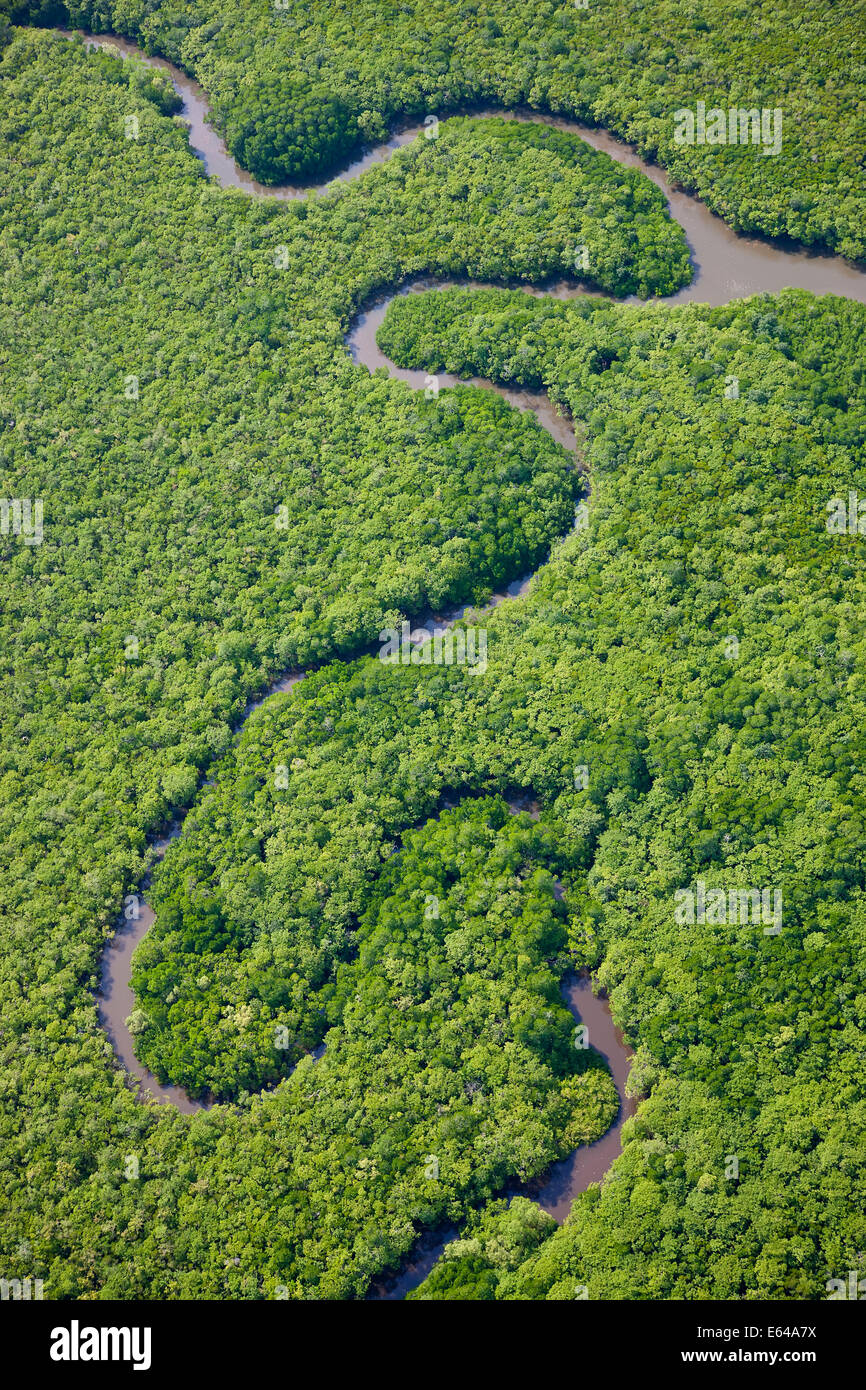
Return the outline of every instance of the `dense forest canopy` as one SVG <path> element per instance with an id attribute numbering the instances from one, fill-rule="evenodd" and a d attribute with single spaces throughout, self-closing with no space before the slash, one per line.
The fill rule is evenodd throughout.
<path id="1" fill-rule="evenodd" d="M 0 54 L 0 469 L 7 498 L 41 498 L 45 539 L 0 535 L 4 593 L 0 670 L 3 1270 L 44 1279 L 50 1298 L 356 1298 L 410 1249 L 420 1229 L 461 1224 L 461 1237 L 420 1295 L 469 1298 L 818 1298 L 863 1249 L 863 563 L 858 530 L 828 530 L 828 501 L 866 493 L 862 354 L 866 308 L 800 291 L 717 307 L 531 299 L 515 288 L 416 294 L 391 305 L 379 336 L 400 364 L 545 388 L 576 423 L 580 457 L 568 456 L 529 415 L 469 386 L 432 397 L 352 364 L 343 334 L 374 292 L 422 273 L 540 284 L 591 241 L 596 288 L 661 295 L 688 281 L 682 234 L 649 182 L 584 149 L 571 135 L 457 117 L 352 183 L 289 205 L 252 200 L 205 178 L 162 80 L 140 66 L 33 29 L 4 27 Z M 617 9 L 74 9 L 73 22 L 132 34 L 203 78 L 227 131 L 277 88 L 304 159 L 471 92 L 453 79 L 485 46 L 478 100 L 526 101 L 603 120 L 654 147 L 660 114 L 642 103 L 645 81 L 685 98 L 680 59 L 649 64 L 661 9 L 639 7 L 627 73 Z M 760 161 L 687 149 L 678 171 L 738 224 L 861 252 L 852 60 L 814 42 L 823 11 L 742 11 L 779 58 L 779 83 L 807 111 L 797 139 L 820 144 L 806 209 L 782 182 L 788 156 Z M 557 1231 L 522 1204 L 494 1200 L 612 1122 L 613 1082 L 574 1045 L 558 981 L 575 965 L 596 970 L 637 1053 L 632 1085 L 644 1098 L 604 1185 Z M 139 1104 L 99 1027 L 94 1000 L 102 946 L 152 857 L 150 838 L 184 805 L 190 817 L 153 878 L 157 922 L 137 955 L 133 1020 L 141 1056 L 162 1076 L 222 1099 L 207 1113 Z M 489 646 L 485 672 L 363 655 L 382 629 L 541 568 L 529 594 L 482 620 Z M 782 929 L 675 919 L 676 892 L 765 884 L 783 897 Z M 763 45 L 721 45 L 722 27 L 695 19 L 694 60 L 748 99 Z M 288 695 L 275 695 L 236 732 L 249 698 L 280 670 L 318 667 Z M 570 36 L 575 25 L 596 36 L 578 83 Z M 308 99 L 329 90 L 320 148 L 310 136 Z M 510 815 L 503 797 L 532 791 L 541 818 Z M 57 7 L 5 8 L 15 21 L 64 19 Z M 589 522 L 571 531 L 588 468 Z"/>

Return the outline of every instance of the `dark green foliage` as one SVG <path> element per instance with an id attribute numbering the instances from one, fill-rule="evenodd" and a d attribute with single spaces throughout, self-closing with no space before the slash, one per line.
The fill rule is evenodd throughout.
<path id="1" fill-rule="evenodd" d="M 220 125 L 225 127 L 227 143 L 235 158 L 265 184 L 289 183 L 329 171 L 345 160 L 361 141 L 361 133 L 349 107 L 324 84 L 316 85 L 304 76 L 291 76 L 276 72 L 259 77 L 251 86 L 244 86 L 242 102 L 216 108 L 214 113 Z"/>
<path id="2" fill-rule="evenodd" d="M 798 294 L 670 315 L 584 304 L 527 306 L 519 297 L 454 292 L 394 302 L 380 336 L 401 361 L 429 359 L 497 375 L 521 351 L 528 370 L 546 374 L 574 411 L 588 411 L 594 483 L 591 535 L 545 570 L 530 603 L 537 624 L 554 621 L 581 674 L 581 702 L 599 714 L 622 696 L 641 713 L 650 789 L 628 807 L 612 789 L 606 807 L 614 813 L 597 842 L 585 910 L 600 936 L 613 1007 L 639 1045 L 633 1085 L 651 1094 L 624 1132 L 626 1148 L 613 1181 L 578 1198 L 570 1221 L 518 1267 L 498 1275 L 496 1298 L 573 1298 L 582 1284 L 591 1298 L 826 1297 L 826 1280 L 855 1265 L 866 1229 L 854 1194 L 866 1119 L 862 1087 L 866 1003 L 864 966 L 862 751 L 863 563 L 856 536 L 829 533 L 827 503 L 844 486 L 863 494 L 866 402 L 855 346 L 865 323 L 860 306 Z M 673 894 L 702 876 L 709 887 L 775 884 L 783 898 L 783 928 L 777 937 L 752 922 L 677 925 Z M 721 389 L 729 372 L 740 376 L 741 398 L 730 402 Z M 598 376 L 598 356 L 613 345 L 620 365 Z M 448 1272 L 431 1275 L 431 1297 Z"/>

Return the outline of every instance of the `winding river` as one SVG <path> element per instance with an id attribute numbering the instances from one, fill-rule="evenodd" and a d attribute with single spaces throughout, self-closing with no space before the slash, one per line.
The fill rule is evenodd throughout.
<path id="1" fill-rule="evenodd" d="M 664 192 L 671 216 L 684 228 L 694 272 L 692 283 L 660 302 L 673 305 L 695 300 L 715 305 L 760 292 L 775 293 L 787 287 L 807 289 L 816 294 L 837 294 L 866 303 L 866 272 L 838 258 L 758 238 L 740 236 L 702 203 L 674 186 L 660 166 L 645 163 L 631 148 L 606 131 L 525 108 L 509 111 L 498 108 L 481 108 L 465 114 L 533 121 L 575 134 L 622 165 L 640 170 Z M 237 165 L 208 121 L 209 103 L 201 86 L 166 60 L 150 57 L 127 40 L 110 36 L 81 35 L 95 46 L 113 48 L 168 73 L 184 104 L 179 116 L 188 125 L 190 146 L 204 164 L 206 172 L 224 186 L 238 187 L 252 195 L 289 200 L 326 190 L 335 179 L 312 185 L 271 187 L 262 185 Z M 406 124 L 345 168 L 338 179 L 351 180 L 416 138 L 425 129 L 421 123 Z M 562 298 L 576 297 L 587 291 L 565 282 L 540 289 L 526 290 Z"/>
<path id="2" fill-rule="evenodd" d="M 838 259 L 738 235 L 697 200 L 673 187 L 661 168 L 644 163 L 634 151 L 606 132 L 569 120 L 526 110 L 508 111 L 479 110 L 467 114 L 537 121 L 574 133 L 624 166 L 638 168 L 664 191 L 671 215 L 685 230 L 694 273 L 692 283 L 661 302 L 672 305 L 692 301 L 720 304 L 757 292 L 773 293 L 790 286 L 821 294 L 834 293 L 866 303 L 866 272 Z M 632 1054 L 612 1018 L 606 1000 L 593 992 L 592 982 L 586 976 L 565 980 L 562 993 L 576 1021 L 588 1026 L 590 1044 L 607 1060 L 621 1100 L 616 1122 L 597 1143 L 579 1148 L 567 1159 L 555 1165 L 526 1192 L 559 1221 L 566 1217 L 576 1194 L 602 1178 L 621 1151 L 621 1127 L 636 1105 L 624 1092 Z M 128 899 L 130 919 L 124 918 L 102 954 L 99 1017 L 122 1066 L 141 1083 L 141 1093 L 191 1114 L 208 1103 L 191 1100 L 181 1088 L 163 1085 L 138 1062 L 126 1020 L 135 1005 L 130 982 L 132 953 L 154 921 L 154 913 L 144 898 L 151 878 L 145 876 L 138 895 Z M 303 187 L 263 187 L 237 165 L 208 121 L 208 101 L 200 85 L 165 60 L 149 57 L 128 41 L 114 37 L 83 35 L 94 46 L 112 48 L 168 72 L 184 104 L 179 117 L 188 124 L 190 146 L 221 185 L 241 188 L 251 195 L 289 200 L 325 190 L 330 182 Z M 419 280 L 383 294 L 355 317 L 345 341 L 354 361 L 372 370 L 382 366 L 417 389 L 425 387 L 425 372 L 399 369 L 381 353 L 374 339 L 393 294 L 443 287 L 442 282 Z M 381 1281 L 370 1293 L 373 1298 L 400 1299 L 427 1275 L 448 1239 L 457 1234 L 453 1231 L 427 1233 L 399 1274 Z M 545 394 L 511 390 L 475 378 L 469 383 L 495 390 L 518 409 L 531 409 L 550 434 L 569 451 L 576 449 L 572 427 Z M 418 137 L 424 126 L 411 123 L 346 167 L 340 178 L 352 179 Z M 568 298 L 595 292 L 573 284 L 560 283 L 540 288 L 522 286 L 529 293 Z M 241 723 L 274 692 L 289 690 L 304 674 L 291 672 L 247 705 Z M 182 816 L 153 847 L 156 859 L 161 859 L 180 829 Z M 525 592 L 531 576 L 526 576 L 492 598 L 493 605 Z M 462 608 L 433 618 L 435 624 L 454 622 L 466 611 Z M 455 385 L 456 377 L 440 373 L 439 386 Z M 513 801 L 511 810 L 525 809 L 526 802 Z"/>

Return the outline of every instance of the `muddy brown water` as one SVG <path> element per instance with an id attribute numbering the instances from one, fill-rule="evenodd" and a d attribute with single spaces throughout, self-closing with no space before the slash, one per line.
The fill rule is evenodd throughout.
<path id="1" fill-rule="evenodd" d="M 662 168 L 645 163 L 632 149 L 607 132 L 570 120 L 527 110 L 482 109 L 468 115 L 537 121 L 575 134 L 622 165 L 639 169 L 664 192 L 671 215 L 685 231 L 693 269 L 693 283 L 659 302 L 674 305 L 696 301 L 717 305 L 758 292 L 774 293 L 789 287 L 842 295 L 866 304 L 866 271 L 837 258 L 737 234 L 701 202 L 673 186 Z M 580 1147 L 525 1191 L 560 1222 L 565 1218 L 576 1195 L 604 1177 L 621 1150 L 621 1129 L 637 1104 L 624 1094 L 632 1054 L 612 1019 L 607 1001 L 594 993 L 590 979 L 583 977 L 565 980 L 562 992 L 576 1021 L 587 1025 L 590 1045 L 606 1059 L 620 1096 L 619 1116 L 605 1135 L 593 1144 Z M 122 922 L 103 952 L 99 1017 L 124 1069 L 141 1083 L 141 1093 L 191 1114 L 208 1103 L 191 1100 L 178 1086 L 163 1086 L 137 1060 L 126 1020 L 135 1003 L 129 984 L 133 952 L 154 921 L 153 911 L 143 898 L 150 876 L 141 883 L 136 918 Z M 168 72 L 184 104 L 179 117 L 188 125 L 190 146 L 220 185 L 242 189 L 252 196 L 293 199 L 325 191 L 335 180 L 304 186 L 265 187 L 237 165 L 208 121 L 208 99 L 199 84 L 164 59 L 149 57 L 129 41 L 111 36 L 81 35 L 93 46 L 112 48 Z M 374 338 L 394 294 L 448 286 L 451 282 L 424 280 L 383 292 L 354 317 L 346 342 L 354 361 L 372 370 L 381 366 L 416 389 L 428 386 L 427 373 L 397 368 L 379 349 Z M 422 1281 L 455 1231 L 428 1232 L 398 1275 L 380 1282 L 370 1293 L 373 1298 L 398 1299 Z M 468 384 L 491 388 L 519 409 L 531 409 L 550 434 L 569 451 L 576 449 L 572 426 L 545 394 L 504 388 L 474 377 Z M 353 179 L 420 136 L 424 125 L 410 123 L 348 165 L 339 178 Z M 542 287 L 521 286 L 528 293 L 567 298 L 598 292 L 578 284 L 563 282 Z M 291 688 L 304 674 L 291 672 L 246 706 L 244 720 L 274 692 Z M 492 605 L 524 593 L 532 576 L 524 576 L 493 597 Z M 181 817 L 153 848 L 159 860 L 180 829 Z M 465 606 L 426 619 L 435 625 L 453 622 L 467 611 Z M 453 386 L 458 378 L 439 373 L 437 387 Z M 525 800 L 511 808 L 537 810 L 536 804 Z"/>

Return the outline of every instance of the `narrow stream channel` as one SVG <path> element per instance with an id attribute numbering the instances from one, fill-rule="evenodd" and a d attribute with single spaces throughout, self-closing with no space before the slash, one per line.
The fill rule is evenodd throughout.
<path id="1" fill-rule="evenodd" d="M 422 370 L 400 368 L 382 353 L 376 341 L 376 335 L 391 302 L 395 297 L 412 293 L 452 288 L 487 289 L 489 285 L 474 281 L 435 280 L 427 277 L 413 280 L 396 291 L 390 291 L 378 297 L 354 318 L 346 340 L 353 362 L 367 366 L 371 371 L 384 366 L 391 376 L 407 383 L 416 389 L 424 389 L 428 381 L 428 375 Z M 574 453 L 576 444 L 572 422 L 568 417 L 560 413 L 546 392 L 508 388 L 478 377 L 460 378 L 448 373 L 438 373 L 436 379 L 439 389 L 461 384 L 485 388 L 499 395 L 515 408 L 532 411 L 551 436 L 570 453 Z M 536 295 L 543 294 L 541 290 L 533 290 Z"/>
<path id="2" fill-rule="evenodd" d="M 623 165 L 639 169 L 664 191 L 672 217 L 685 229 L 695 275 L 690 285 L 660 302 L 673 305 L 691 301 L 719 304 L 757 292 L 776 292 L 791 285 L 820 294 L 835 293 L 866 303 L 866 272 L 841 260 L 738 235 L 697 200 L 674 188 L 660 167 L 645 164 L 635 152 L 603 130 L 525 110 L 510 112 L 489 109 L 468 113 L 478 117 L 493 116 L 541 122 L 575 134 Z M 590 1044 L 606 1059 L 621 1098 L 618 1118 L 601 1140 L 577 1149 L 526 1191 L 560 1222 L 566 1217 L 576 1194 L 603 1177 L 621 1150 L 621 1128 L 636 1106 L 624 1093 L 632 1053 L 612 1021 L 607 1001 L 593 994 L 589 978 L 571 978 L 563 983 L 563 994 L 576 1021 L 588 1025 Z M 178 1086 L 163 1086 L 137 1060 L 126 1020 L 135 1005 L 129 983 L 133 951 L 154 922 L 154 912 L 142 898 L 150 882 L 148 874 L 141 884 L 136 917 L 123 921 L 102 954 L 99 1018 L 123 1067 L 142 1083 L 142 1091 L 187 1113 L 207 1107 L 205 1102 L 191 1100 Z M 208 122 L 208 101 L 200 86 L 165 60 L 148 57 L 128 41 L 114 37 L 81 35 L 94 46 L 113 48 L 168 72 L 184 104 L 180 117 L 189 125 L 190 146 L 221 184 L 242 189 L 254 196 L 290 199 L 325 190 L 331 181 L 306 187 L 264 187 L 238 166 Z M 381 366 L 416 388 L 425 386 L 425 372 L 400 370 L 381 353 L 374 339 L 393 294 L 445 287 L 441 281 L 419 280 L 399 290 L 388 290 L 356 316 L 345 341 L 354 361 L 372 370 Z M 455 1230 L 427 1233 L 399 1274 L 381 1281 L 370 1293 L 371 1298 L 397 1299 L 422 1282 Z M 550 434 L 570 452 L 576 447 L 572 427 L 545 394 L 511 390 L 474 378 L 469 384 L 495 390 L 518 409 L 531 409 Z M 416 138 L 424 125 L 407 125 L 347 167 L 340 178 L 354 178 Z M 290 689 L 304 674 L 292 671 L 246 707 L 244 721 L 271 693 Z M 526 292 L 568 298 L 591 292 L 578 285 L 562 283 L 541 289 L 525 287 Z M 532 576 L 525 576 L 492 598 L 494 604 L 524 593 Z M 159 860 L 180 829 L 181 817 L 153 848 Z M 434 617 L 434 624 L 454 622 L 466 609 Z M 456 377 L 440 373 L 439 386 L 455 385 Z"/>

